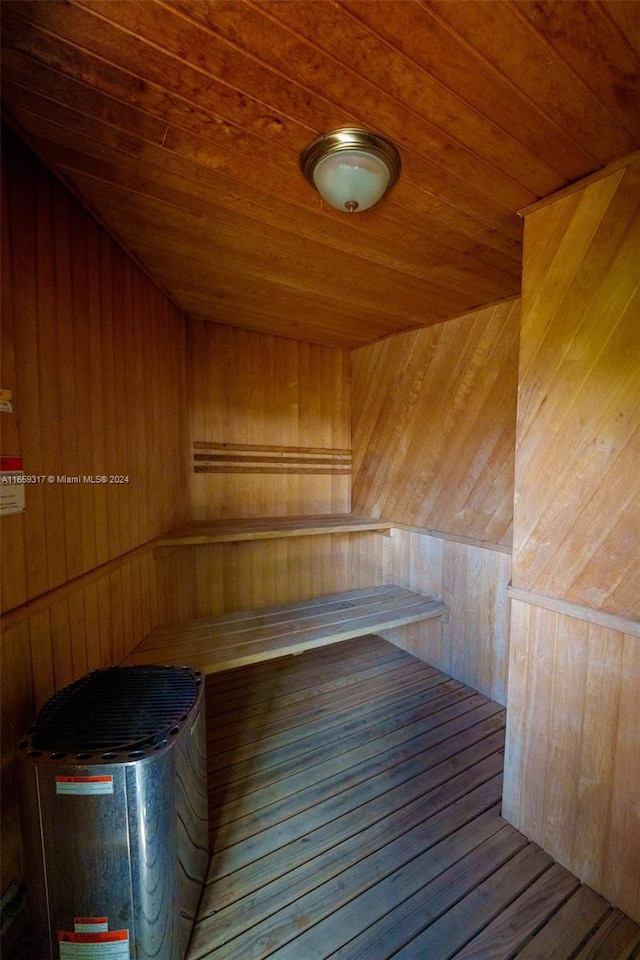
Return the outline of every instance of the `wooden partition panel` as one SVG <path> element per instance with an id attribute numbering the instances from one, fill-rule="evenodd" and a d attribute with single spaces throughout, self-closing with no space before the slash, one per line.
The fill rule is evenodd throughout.
<path id="1" fill-rule="evenodd" d="M 527 215 L 518 418 L 518 446 L 515 495 L 514 584 L 528 590 L 632 618 L 640 618 L 640 188 L 640 160 Z"/>
<path id="2" fill-rule="evenodd" d="M 188 321 L 188 359 L 192 450 L 191 501 L 192 519 L 342 513 L 351 510 L 351 459 L 348 355 L 343 351 L 193 319 Z"/>
<path id="3" fill-rule="evenodd" d="M 383 555 L 383 582 L 393 582 L 408 589 L 440 598 L 450 606 L 449 623 L 429 621 L 385 632 L 385 637 L 410 652 L 501 703 L 506 704 L 509 651 L 509 604 L 506 591 L 510 576 L 511 560 L 510 551 L 484 548 L 477 545 L 394 528 Z"/>
<path id="4" fill-rule="evenodd" d="M 640 624 L 640 300 L 638 294 L 640 251 L 640 163 L 637 159 L 545 202 L 526 214 L 514 531 L 513 598 L 504 807 L 507 818 L 613 903 L 640 921 L 640 816 L 637 797 L 640 780 L 639 700 Z"/>
<path id="5" fill-rule="evenodd" d="M 637 806 L 640 780 L 640 700 L 640 638 L 513 599 L 512 646 L 507 719 L 507 743 L 503 816 L 636 921 L 640 919 L 640 814 Z"/>
<path id="6" fill-rule="evenodd" d="M 353 509 L 358 512 L 440 532 L 510 546 L 513 508 L 513 473 L 518 355 L 519 301 L 514 300 L 416 332 L 399 335 L 352 353 L 353 453 L 354 460 Z"/>
<path id="7" fill-rule="evenodd" d="M 13 412 L 2 412 L 2 456 L 22 457 L 26 476 L 24 512 L 2 516 L 2 705 L 3 845 L 2 889 L 20 873 L 15 808 L 11 806 L 11 763 L 17 737 L 49 696 L 90 669 L 118 663 L 164 615 L 164 597 L 158 593 L 151 545 L 155 537 L 187 518 L 187 435 L 184 319 L 162 293 L 11 133 L 5 139 L 3 178 L 2 388 L 13 393 Z"/>

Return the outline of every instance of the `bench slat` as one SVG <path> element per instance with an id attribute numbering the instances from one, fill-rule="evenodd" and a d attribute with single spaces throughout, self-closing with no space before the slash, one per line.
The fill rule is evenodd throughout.
<path id="1" fill-rule="evenodd" d="M 443 602 L 393 585 L 387 585 L 257 610 L 240 611 L 222 616 L 162 625 L 153 630 L 126 660 L 127 665 L 156 662 L 188 664 L 209 673 L 293 653 L 428 619 L 446 617 L 450 608 Z"/>
<path id="2" fill-rule="evenodd" d="M 160 641 L 165 637 L 177 640 L 183 633 L 186 638 L 226 637 L 244 633 L 250 630 L 265 630 L 275 624 L 285 624 L 300 620 L 321 616 L 334 616 L 339 620 L 349 616 L 358 617 L 360 608 L 370 613 L 372 604 L 393 604 L 418 597 L 424 601 L 422 596 L 392 585 L 342 594 L 334 594 L 308 600 L 275 606 L 238 611 L 213 617 L 206 617 L 158 626 L 148 636 Z"/>

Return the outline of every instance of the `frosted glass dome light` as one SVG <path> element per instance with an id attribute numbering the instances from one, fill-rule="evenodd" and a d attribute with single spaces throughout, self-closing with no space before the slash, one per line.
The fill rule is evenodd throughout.
<path id="1" fill-rule="evenodd" d="M 383 137 L 357 128 L 344 128 L 318 138 L 303 153 L 301 163 L 304 174 L 328 203 L 337 209 L 349 212 L 361 212 L 373 206 L 397 181 L 400 171 L 400 157 L 395 147 Z"/>

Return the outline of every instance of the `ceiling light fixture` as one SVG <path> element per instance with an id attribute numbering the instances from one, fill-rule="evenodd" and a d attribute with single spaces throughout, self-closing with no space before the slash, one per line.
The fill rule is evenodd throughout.
<path id="1" fill-rule="evenodd" d="M 396 182 L 400 174 L 401 162 L 399 153 L 391 142 L 380 135 L 357 128 L 340 128 L 318 138 L 306 148 L 301 157 L 301 164 L 304 175 L 330 205 L 342 211 L 361 212 L 373 206 Z"/>

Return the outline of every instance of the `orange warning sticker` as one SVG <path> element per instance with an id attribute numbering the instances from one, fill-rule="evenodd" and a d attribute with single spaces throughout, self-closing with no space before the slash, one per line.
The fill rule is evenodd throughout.
<path id="1" fill-rule="evenodd" d="M 84 777 L 62 776 L 56 776 L 56 793 L 60 795 L 100 795 L 113 794 L 114 790 L 113 780 L 113 776 L 90 776 Z"/>
<path id="2" fill-rule="evenodd" d="M 81 932 L 108 932 L 108 917 L 76 917 L 74 920 L 74 930 L 76 933 Z"/>
<path id="3" fill-rule="evenodd" d="M 77 930 L 78 925 L 83 926 L 82 921 L 79 917 L 75 922 L 75 931 L 58 931 L 59 960 L 130 960 L 129 939 L 129 930 L 110 931 L 106 930 L 95 931 Z"/>

